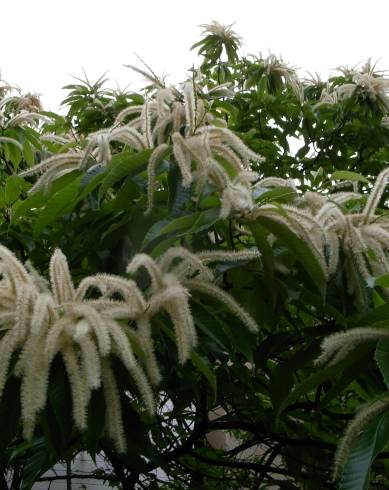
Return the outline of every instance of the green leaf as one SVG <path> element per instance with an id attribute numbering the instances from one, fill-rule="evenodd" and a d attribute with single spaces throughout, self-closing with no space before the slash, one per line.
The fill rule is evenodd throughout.
<path id="1" fill-rule="evenodd" d="M 274 270 L 274 257 L 272 249 L 267 239 L 270 233 L 262 226 L 258 223 L 249 223 L 248 225 L 251 231 L 258 249 L 261 254 L 261 260 L 263 264 L 264 270 L 269 287 L 270 292 L 272 299 L 273 305 L 275 304 L 276 294 Z"/>
<path id="2" fill-rule="evenodd" d="M 327 280 L 322 267 L 310 248 L 305 242 L 305 241 L 292 232 L 287 226 L 272 219 L 262 215 L 257 218 L 256 222 L 261 224 L 277 237 L 296 257 L 313 281 L 323 296 L 325 293 Z"/>
<path id="3" fill-rule="evenodd" d="M 113 156 L 112 160 L 108 168 L 108 173 L 104 179 L 100 188 L 99 195 L 100 199 L 105 194 L 107 190 L 120 180 L 126 177 L 135 175 L 145 170 L 147 164 L 152 151 L 153 150 L 147 150 L 135 154 L 127 152 L 123 152 Z"/>
<path id="4" fill-rule="evenodd" d="M 355 363 L 353 363 L 349 368 L 343 368 L 339 378 L 335 380 L 330 388 L 321 399 L 318 408 L 320 409 L 324 407 L 333 399 L 337 396 L 342 393 L 342 391 L 361 375 L 365 374 L 366 366 L 369 361 L 370 353 L 368 355 L 364 356 Z"/>
<path id="5" fill-rule="evenodd" d="M 190 234 L 197 233 L 206 229 L 213 225 L 219 218 L 219 209 L 213 208 L 193 213 L 174 219 L 167 218 L 154 224 L 146 234 L 143 244 L 144 247 L 153 240 L 164 235 L 169 235 L 174 233 L 177 238 Z"/>
<path id="6" fill-rule="evenodd" d="M 19 197 L 22 191 L 25 186 L 25 183 L 23 179 L 15 175 L 13 175 L 7 178 L 4 190 L 4 204 L 7 206 L 11 206 Z"/>
<path id="7" fill-rule="evenodd" d="M 20 379 L 11 376 L 7 382 L 0 401 L 0 463 L 5 455 L 4 452 L 6 447 L 11 443 L 15 436 L 16 436 L 20 420 Z"/>
<path id="8" fill-rule="evenodd" d="M 388 287 L 389 287 L 389 274 L 385 274 L 376 278 L 374 284 L 375 286 Z"/>
<path id="9" fill-rule="evenodd" d="M 75 180 L 52 196 L 47 202 L 44 208 L 40 211 L 33 230 L 34 236 L 36 237 L 49 225 L 55 222 L 69 207 L 72 208 L 77 197 L 80 185 L 81 176 Z"/>
<path id="10" fill-rule="evenodd" d="M 341 171 L 336 171 L 332 173 L 331 178 L 333 180 L 347 180 L 355 182 L 358 182 L 369 183 L 369 180 L 360 174 L 355 172 L 343 170 Z"/>
<path id="11" fill-rule="evenodd" d="M 49 199 L 57 192 L 65 187 L 79 177 L 80 173 L 79 171 L 74 171 L 66 174 L 53 182 L 52 185 L 48 191 L 42 190 L 29 194 L 27 198 L 23 201 L 19 200 L 12 206 L 12 221 L 15 222 L 25 215 L 37 214 L 37 209 L 46 204 Z"/>
<path id="12" fill-rule="evenodd" d="M 85 446 L 89 454 L 95 456 L 98 451 L 99 440 L 102 435 L 104 430 L 105 412 L 106 408 L 104 396 L 101 389 L 92 391 L 91 399 L 89 404 L 88 415 L 87 429 L 84 435 Z"/>
<path id="13" fill-rule="evenodd" d="M 296 197 L 296 191 L 295 191 L 289 187 L 281 187 L 269 190 L 266 189 L 262 189 L 263 192 L 256 199 L 256 203 L 262 205 L 266 203 L 275 201 L 282 202 L 288 202 Z"/>
<path id="14" fill-rule="evenodd" d="M 377 419 L 367 426 L 357 444 L 352 450 L 348 458 L 342 473 L 342 478 L 339 487 L 340 490 L 367 490 L 369 487 L 369 474 L 371 465 L 375 458 L 385 447 L 389 439 L 389 411 L 377 417 Z"/>
<path id="15" fill-rule="evenodd" d="M 380 340 L 377 344 L 375 354 L 375 360 L 380 370 L 386 385 L 389 390 L 389 340 Z"/>
<path id="16" fill-rule="evenodd" d="M 317 372 L 307 378 L 288 394 L 284 400 L 280 404 L 277 413 L 277 418 L 284 411 L 287 406 L 295 402 L 299 398 L 312 392 L 320 385 L 339 374 L 345 369 L 355 363 L 371 349 L 371 345 L 363 345 L 353 350 L 346 359 L 334 365 L 330 365 L 324 368 L 322 368 Z"/>
<path id="17" fill-rule="evenodd" d="M 196 366 L 203 375 L 207 380 L 214 394 L 214 402 L 216 401 L 217 393 L 217 379 L 210 366 L 207 361 L 194 351 L 191 354 L 191 360 L 194 366 Z"/>
<path id="18" fill-rule="evenodd" d="M 53 455 L 52 456 L 44 438 L 40 438 L 35 440 L 34 440 L 23 459 L 23 466 L 21 490 L 30 490 L 36 479 L 46 471 L 54 464 Z"/>
<path id="19" fill-rule="evenodd" d="M 23 148 L 23 155 L 24 159 L 29 167 L 33 166 L 35 161 L 34 153 L 31 145 L 27 139 L 24 141 Z"/>
<path id="20" fill-rule="evenodd" d="M 276 412 L 281 403 L 289 393 L 293 385 L 295 372 L 305 366 L 316 357 L 319 351 L 318 342 L 313 342 L 305 348 L 300 349 L 293 353 L 290 359 L 285 362 L 278 364 L 272 376 L 272 381 L 269 388 L 272 404 Z"/>

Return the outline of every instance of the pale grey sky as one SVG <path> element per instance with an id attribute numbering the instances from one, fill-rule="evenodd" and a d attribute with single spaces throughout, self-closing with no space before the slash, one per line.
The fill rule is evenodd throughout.
<path id="1" fill-rule="evenodd" d="M 282 55 L 283 59 L 308 71 L 318 71 L 325 75 L 333 68 L 341 64 L 353 65 L 372 55 L 373 60 L 381 59 L 378 65 L 382 69 L 389 68 L 388 35 L 387 21 L 389 12 L 389 2 L 385 0 L 328 0 L 324 1 L 312 0 L 193 0 L 152 0 L 144 1 L 122 0 L 16 0 L 1 3 L 2 22 L 1 31 L 0 66 L 2 77 L 10 83 L 16 83 L 25 90 L 41 93 L 45 108 L 56 110 L 64 95 L 60 87 L 72 82 L 71 75 L 82 76 L 81 66 L 85 69 L 90 79 L 95 79 L 105 71 L 122 86 L 141 79 L 122 65 L 127 64 L 138 64 L 134 53 L 139 54 L 156 72 L 169 74 L 168 82 L 172 83 L 184 80 L 187 67 L 197 60 L 195 54 L 189 52 L 190 46 L 199 39 L 201 30 L 197 25 L 215 20 L 224 23 L 236 22 L 234 29 L 246 40 L 242 50 L 247 53 L 270 52 Z M 140 84 L 132 83 L 129 87 L 135 89 Z"/>

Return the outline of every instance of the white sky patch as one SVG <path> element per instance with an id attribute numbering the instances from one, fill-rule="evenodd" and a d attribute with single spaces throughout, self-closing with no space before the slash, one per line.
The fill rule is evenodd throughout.
<path id="1" fill-rule="evenodd" d="M 387 48 L 387 20 L 389 12 L 389 3 L 382 0 L 371 0 L 367 3 L 359 0 L 329 0 L 322 2 L 307 0 L 274 0 L 270 2 L 255 1 L 237 2 L 233 0 L 197 0 L 191 3 L 180 0 L 136 2 L 129 0 L 69 0 L 63 1 L 33 0 L 23 0 L 16 2 L 4 2 L 1 7 L 2 21 L 2 45 L 0 61 L 1 76 L 10 83 L 18 84 L 23 90 L 41 93 L 46 110 L 57 110 L 60 102 L 66 96 L 61 87 L 72 82 L 71 75 L 82 76 L 82 66 L 91 80 L 96 79 L 107 70 L 114 89 L 116 80 L 121 87 L 135 90 L 139 88 L 139 76 L 124 68 L 123 64 L 138 64 L 135 52 L 150 65 L 157 74 L 169 73 L 168 82 L 175 83 L 185 80 L 186 70 L 198 60 L 195 52 L 189 52 L 190 46 L 200 38 L 199 24 L 216 20 L 222 23 L 236 22 L 234 28 L 245 40 L 242 52 L 267 55 L 269 51 L 282 56 L 285 61 L 311 72 L 318 72 L 327 77 L 330 70 L 341 64 L 353 65 L 371 56 L 375 60 L 381 58 L 378 67 L 389 68 L 389 54 Z"/>

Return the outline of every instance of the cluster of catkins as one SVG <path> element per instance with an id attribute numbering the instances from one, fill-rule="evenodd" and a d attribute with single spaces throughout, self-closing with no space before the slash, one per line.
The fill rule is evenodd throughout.
<path id="1" fill-rule="evenodd" d="M 369 194 L 363 194 L 356 192 L 337 192 L 325 195 L 308 191 L 303 195 L 296 194 L 296 199 L 290 204 L 270 204 L 254 207 L 250 214 L 249 218 L 254 220 L 261 216 L 264 216 L 286 226 L 309 246 L 321 267 L 326 278 L 330 279 L 341 267 L 346 277 L 349 294 L 362 301 L 364 288 L 373 287 L 375 278 L 381 275 L 389 273 L 388 253 L 389 249 L 389 217 L 383 213 L 377 215 L 376 211 L 389 177 L 389 169 L 385 169 L 379 175 Z M 267 178 L 258 182 L 255 186 L 274 187 L 294 187 L 292 182 L 276 178 Z"/>
<path id="2" fill-rule="evenodd" d="M 259 177 L 252 171 L 250 162 L 258 162 L 264 159 L 252 151 L 231 131 L 225 125 L 225 121 L 214 116 L 206 109 L 206 101 L 198 96 L 196 84 L 189 82 L 183 85 L 182 93 L 174 88 L 159 88 L 151 100 L 146 100 L 143 105 L 131 106 L 119 113 L 113 127 L 88 134 L 86 146 L 80 151 L 69 151 L 51 156 L 32 168 L 21 172 L 20 176 L 40 175 L 30 192 L 48 187 L 53 180 L 75 169 L 85 169 L 94 164 L 109 165 L 112 157 L 111 142 L 118 142 L 136 151 L 152 150 L 147 169 L 148 179 L 148 212 L 152 209 L 156 184 L 156 169 L 161 160 L 171 153 L 180 170 L 184 187 L 188 187 L 194 182 L 196 194 L 200 194 L 207 184 L 213 185 L 221 194 L 221 217 L 226 217 L 231 213 L 244 214 L 254 207 L 250 183 Z"/>
<path id="3" fill-rule="evenodd" d="M 134 274 L 141 268 L 146 269 L 151 283 L 146 291 L 141 291 L 134 280 L 115 275 L 99 274 L 83 278 L 76 289 L 73 283 L 66 258 L 58 248 L 52 256 L 49 269 L 50 284 L 31 266 L 26 268 L 5 246 L 0 246 L 0 321 L 3 329 L 0 344 L 0 395 L 12 368 L 12 374 L 21 377 L 21 403 L 24 434 L 27 439 L 33 435 L 38 412 L 45 407 L 51 363 L 58 354 L 62 356 L 72 393 L 74 423 L 81 430 L 85 430 L 87 422 L 87 409 L 92 391 L 102 386 L 106 402 L 106 434 L 114 441 L 118 451 L 125 451 L 126 441 L 123 429 L 119 389 L 110 362 L 112 356 L 118 358 L 128 371 L 148 411 L 152 414 L 155 410 L 152 386 L 159 383 L 161 376 L 154 350 L 151 326 L 152 318 L 163 310 L 168 314 L 174 327 L 179 363 L 185 363 L 197 339 L 195 327 L 189 304 L 190 291 L 197 290 L 222 302 L 253 332 L 257 329 L 255 322 L 232 297 L 215 285 L 212 270 L 205 264 L 219 260 L 250 260 L 258 257 L 256 252 L 227 253 L 210 251 L 195 255 L 182 248 L 171 248 L 156 261 L 146 254 L 137 254 L 128 265 L 128 274 Z M 143 351 L 142 365 L 135 357 L 131 342 L 135 337 Z M 14 368 L 10 358 L 17 356 Z"/>

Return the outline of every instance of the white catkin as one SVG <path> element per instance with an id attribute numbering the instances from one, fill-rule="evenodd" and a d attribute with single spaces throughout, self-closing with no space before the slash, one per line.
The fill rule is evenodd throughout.
<path id="1" fill-rule="evenodd" d="M 49 270 L 50 274 L 50 278 L 57 304 L 73 300 L 74 298 L 75 292 L 69 269 L 66 257 L 64 255 L 59 249 L 56 249 L 50 261 L 50 265 Z"/>
<path id="2" fill-rule="evenodd" d="M 364 219 L 364 223 L 368 223 L 372 216 L 373 216 L 381 198 L 388 181 L 389 173 L 389 168 L 386 168 L 379 174 L 377 178 L 373 188 L 370 194 L 363 212 Z"/>
<path id="3" fill-rule="evenodd" d="M 151 155 L 149 160 L 147 170 L 148 168 L 148 182 L 147 186 L 148 204 L 145 214 L 148 214 L 152 210 L 154 202 L 155 182 L 156 179 L 155 176 L 157 166 L 166 154 L 169 147 L 164 143 L 156 147 Z"/>
<path id="4" fill-rule="evenodd" d="M 255 333 L 258 331 L 258 327 L 256 323 L 252 317 L 234 300 L 232 296 L 228 295 L 227 293 L 216 286 L 215 285 L 194 279 L 189 279 L 182 282 L 188 289 L 192 290 L 197 290 L 206 294 L 218 300 L 226 306 L 251 332 Z"/>
<path id="5" fill-rule="evenodd" d="M 113 372 L 106 359 L 102 364 L 102 378 L 106 409 L 106 423 L 108 435 L 114 442 L 117 450 L 120 453 L 125 453 L 126 449 L 126 440 L 123 425 L 121 405 L 119 392 Z"/>
<path id="6" fill-rule="evenodd" d="M 336 480 L 340 477 L 341 472 L 352 449 L 360 436 L 361 433 L 371 421 L 389 409 L 389 399 L 388 397 L 375 401 L 369 404 L 364 405 L 358 412 L 354 419 L 350 422 L 342 439 L 336 451 L 334 464 L 333 479 Z"/>
<path id="7" fill-rule="evenodd" d="M 161 374 L 156 357 L 152 335 L 150 317 L 149 319 L 145 314 L 137 319 L 137 323 L 138 331 L 137 329 L 138 336 L 140 343 L 145 355 L 145 362 L 147 373 L 153 385 L 157 386 L 161 382 L 162 378 Z"/>
<path id="8" fill-rule="evenodd" d="M 88 390 L 86 389 L 85 382 L 81 374 L 81 370 L 74 348 L 69 345 L 67 347 L 62 349 L 61 351 L 70 384 L 73 404 L 73 416 L 76 426 L 82 431 L 86 429 L 87 415 L 87 411 L 86 409 L 88 401 Z"/>

